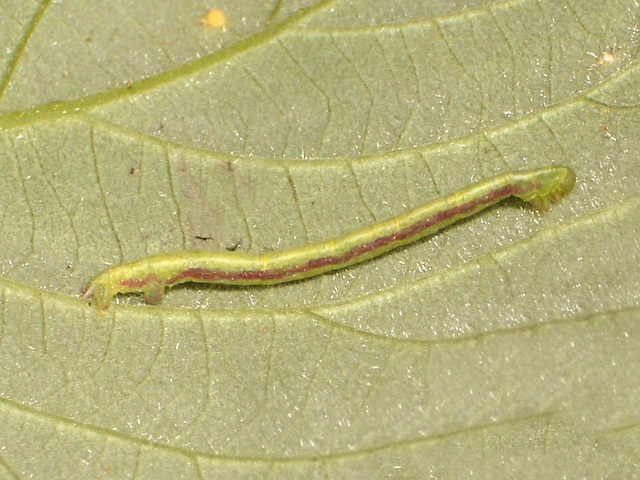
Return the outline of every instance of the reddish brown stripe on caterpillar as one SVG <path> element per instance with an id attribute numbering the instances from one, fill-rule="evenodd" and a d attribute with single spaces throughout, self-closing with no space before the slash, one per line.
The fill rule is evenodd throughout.
<path id="1" fill-rule="evenodd" d="M 114 267 L 98 275 L 87 288 L 83 298 L 95 297 L 97 306 L 107 309 L 113 296 L 119 293 L 143 292 L 148 303 L 157 303 L 162 299 L 165 288 L 185 282 L 254 285 L 281 283 L 317 275 L 370 259 L 434 233 L 453 223 L 476 213 L 510 196 L 521 198 L 541 210 L 547 210 L 549 205 L 571 190 L 575 182 L 575 176 L 571 168 L 552 166 L 538 169 L 504 174 L 482 181 L 393 218 L 327 241 L 307 246 L 259 254 L 222 251 L 190 251 L 156 255 Z"/>

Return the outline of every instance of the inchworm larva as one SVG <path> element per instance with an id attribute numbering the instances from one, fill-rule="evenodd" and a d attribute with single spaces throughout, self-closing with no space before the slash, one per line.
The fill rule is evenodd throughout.
<path id="1" fill-rule="evenodd" d="M 456 221 L 472 215 L 510 196 L 518 197 L 543 211 L 571 189 L 575 182 L 575 173 L 570 169 L 559 165 L 531 170 L 502 174 L 477 183 L 457 192 L 414 209 L 398 216 L 317 244 L 260 254 L 220 251 L 189 251 L 155 255 L 110 268 L 96 277 L 86 289 L 83 298 L 94 297 L 98 308 L 107 309 L 113 296 L 119 293 L 143 292 L 147 304 L 155 304 L 161 301 L 165 288 L 187 282 L 251 285 L 276 284 L 314 276 L 367 260 L 436 232 Z"/>

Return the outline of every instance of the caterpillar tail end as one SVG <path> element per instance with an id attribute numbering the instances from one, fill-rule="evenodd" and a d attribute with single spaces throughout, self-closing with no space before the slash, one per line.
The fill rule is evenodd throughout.
<path id="1" fill-rule="evenodd" d="M 555 181 L 550 184 L 550 188 L 541 190 L 532 198 L 527 201 L 533 206 L 533 207 L 542 212 L 548 211 L 551 205 L 559 201 L 564 196 L 571 191 L 576 181 L 576 177 L 574 171 L 567 167 L 557 167 L 557 169 Z"/>

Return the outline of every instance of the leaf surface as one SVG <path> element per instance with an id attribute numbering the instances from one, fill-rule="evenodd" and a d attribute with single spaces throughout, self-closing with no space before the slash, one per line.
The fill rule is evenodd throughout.
<path id="1" fill-rule="evenodd" d="M 629 478 L 640 468 L 640 301 L 640 69 L 638 65 L 639 8 L 634 1 L 487 1 L 465 2 L 376 1 L 218 2 L 227 24 L 217 28 L 202 22 L 211 6 L 205 2 L 7 2 L 0 7 L 0 107 L 0 425 L 0 478 L 455 478 Z M 578 178 L 574 191 L 543 215 L 515 201 L 500 205 L 429 238 L 366 263 L 305 281 L 273 287 L 233 288 L 187 284 L 169 292 L 160 306 L 148 306 L 137 296 L 122 297 L 104 313 L 80 299 L 84 286 L 104 268 L 154 253 L 191 249 L 261 252 L 314 243 L 383 220 L 498 173 L 550 164 L 572 166 Z"/>

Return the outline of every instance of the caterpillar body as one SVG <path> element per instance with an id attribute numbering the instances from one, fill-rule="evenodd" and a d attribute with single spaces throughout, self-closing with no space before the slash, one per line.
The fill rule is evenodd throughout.
<path id="1" fill-rule="evenodd" d="M 569 168 L 558 165 L 530 170 L 506 173 L 481 181 L 450 195 L 443 197 L 385 221 L 347 233 L 339 237 L 311 245 L 259 254 L 223 251 L 186 251 L 150 256 L 109 268 L 94 278 L 83 295 L 84 300 L 94 296 L 96 305 L 103 309 L 108 308 L 114 296 L 120 293 L 143 293 L 147 304 L 157 304 L 163 299 L 165 289 L 185 282 L 248 285 L 274 284 L 293 281 L 318 275 L 365 261 L 434 233 L 459 220 L 470 216 L 508 197 L 517 197 L 546 212 L 550 205 L 572 189 L 575 182 L 575 173 Z"/>

